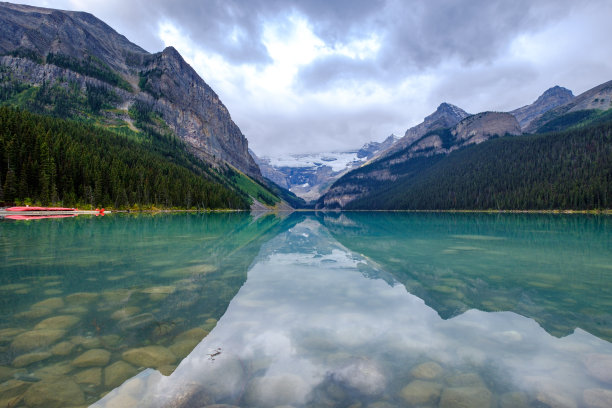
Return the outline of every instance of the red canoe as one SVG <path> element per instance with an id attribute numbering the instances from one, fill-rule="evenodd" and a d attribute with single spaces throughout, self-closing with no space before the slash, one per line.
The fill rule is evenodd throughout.
<path id="1" fill-rule="evenodd" d="M 21 212 L 28 211 L 79 211 L 75 208 L 51 207 L 41 207 L 23 206 L 20 206 L 16 207 L 11 207 L 6 209 L 6 211 L 17 211 Z"/>

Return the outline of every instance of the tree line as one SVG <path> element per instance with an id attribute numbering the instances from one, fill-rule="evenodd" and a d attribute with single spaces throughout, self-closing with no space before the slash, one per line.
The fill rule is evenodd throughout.
<path id="1" fill-rule="evenodd" d="M 466 209 L 481 210 L 511 210 L 528 209 L 539 210 L 560 209 L 591 210 L 612 208 L 612 122 L 562 132 L 498 138 L 477 145 L 464 148 L 447 156 L 439 155 L 402 164 L 405 171 L 396 181 L 381 184 L 375 180 L 364 181 L 370 190 L 369 194 L 348 204 L 346 209 L 431 210 Z"/>
<path id="2" fill-rule="evenodd" d="M 0 202 L 6 204 L 27 203 L 47 205 L 54 204 L 66 206 L 119 208 L 148 207 L 216 209 L 221 208 L 246 209 L 249 205 L 245 198 L 224 186 L 215 177 L 215 172 L 202 162 L 176 146 L 176 142 L 152 134 L 140 141 L 131 140 L 127 137 L 95 126 L 27 112 L 8 107 L 0 107 Z"/>

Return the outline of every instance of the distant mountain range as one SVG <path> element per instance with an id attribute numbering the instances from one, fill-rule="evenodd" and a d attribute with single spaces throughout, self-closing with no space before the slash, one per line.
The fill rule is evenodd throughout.
<path id="1" fill-rule="evenodd" d="M 317 200 L 333 182 L 349 171 L 364 164 L 378 154 L 392 146 L 399 138 L 394 135 L 391 135 L 381 142 L 370 142 L 365 144 L 358 150 L 339 152 L 332 152 L 312 154 L 297 154 L 269 157 L 258 157 L 253 151 L 251 154 L 260 168 L 263 176 L 307 201 Z"/>
<path id="2" fill-rule="evenodd" d="M 556 86 L 546 91 L 533 103 L 508 113 L 485 112 L 472 115 L 453 105 L 444 102 L 420 124 L 407 130 L 405 135 L 388 149 L 379 153 L 368 164 L 349 172 L 338 179 L 316 203 L 316 208 L 389 209 L 429 209 L 472 208 L 476 209 L 499 208 L 501 204 L 507 209 L 545 207 L 554 201 L 540 196 L 542 203 L 537 205 L 529 197 L 516 201 L 514 208 L 511 199 L 490 200 L 495 195 L 500 197 L 507 191 L 518 191 L 518 186 L 499 186 L 499 191 L 475 191 L 458 204 L 456 199 L 448 200 L 448 196 L 455 197 L 460 184 L 465 182 L 486 190 L 481 180 L 489 180 L 489 186 L 495 183 L 484 170 L 474 172 L 472 167 L 477 167 L 489 160 L 477 155 L 484 150 L 472 146 L 489 143 L 493 139 L 518 136 L 524 133 L 541 133 L 552 131 L 570 130 L 570 135 L 563 139 L 567 143 L 576 143 L 576 151 L 587 137 L 577 130 L 612 120 L 612 80 L 574 97 L 570 90 Z M 579 208 L 594 208 L 603 203 L 609 207 L 608 191 L 612 191 L 612 179 L 609 175 L 608 160 L 598 161 L 600 156 L 610 149 L 604 142 L 593 150 L 593 158 L 588 153 L 582 162 L 566 161 L 565 166 L 579 166 L 594 172 L 592 183 L 586 175 L 583 179 L 574 178 L 580 171 L 572 172 L 572 168 L 563 168 L 560 160 L 558 173 L 569 172 L 565 179 L 568 184 L 581 182 L 586 192 L 574 201 L 588 200 L 590 205 L 576 204 Z M 550 157 L 539 138 L 526 136 L 516 140 L 522 143 L 534 143 L 533 148 L 546 157 L 546 161 L 523 151 L 515 144 L 511 147 L 494 144 L 498 148 L 521 151 L 521 155 L 507 156 L 508 152 L 498 151 L 491 152 L 504 167 L 495 171 L 506 171 L 494 180 L 503 180 L 516 166 L 511 163 L 524 160 L 542 161 L 542 167 L 523 169 L 521 175 L 525 180 L 534 179 L 534 183 L 547 183 L 537 178 L 549 173 L 546 166 L 554 167 L 554 162 L 546 162 Z M 431 187 L 427 193 L 437 195 L 424 201 L 414 198 L 415 185 L 424 186 Z M 461 156 L 459 167 L 445 167 L 445 180 L 439 179 L 431 175 L 446 165 Z M 602 166 L 599 170 L 588 166 L 590 160 Z M 555 196 L 567 186 L 560 186 L 549 197 Z M 571 208 L 572 203 L 559 201 L 561 207 Z M 563 145 L 558 148 L 573 154 L 569 146 Z M 447 185 L 451 175 L 455 181 L 455 187 Z M 465 185 L 461 192 L 471 191 Z M 488 162 L 485 167 L 495 168 Z M 606 197 L 593 198 L 593 194 Z"/>

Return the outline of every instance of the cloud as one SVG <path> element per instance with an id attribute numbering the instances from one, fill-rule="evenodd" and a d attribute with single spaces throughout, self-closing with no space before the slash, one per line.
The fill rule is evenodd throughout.
<path id="1" fill-rule="evenodd" d="M 571 88 L 577 94 L 610 79 L 612 67 L 609 17 L 612 13 L 612 2 L 605 0 L 520 0 L 512 1 L 472 0 L 335 0 L 186 0 L 169 2 L 164 0 L 108 0 L 103 3 L 80 0 L 31 0 L 31 4 L 91 12 L 131 40 L 152 53 L 172 44 L 219 95 L 258 155 L 346 148 L 351 149 L 371 140 L 382 140 L 392 132 L 401 135 L 406 129 L 418 123 L 442 101 L 451 102 L 471 112 L 487 110 L 510 110 L 532 102 L 549 87 L 559 85 Z"/>

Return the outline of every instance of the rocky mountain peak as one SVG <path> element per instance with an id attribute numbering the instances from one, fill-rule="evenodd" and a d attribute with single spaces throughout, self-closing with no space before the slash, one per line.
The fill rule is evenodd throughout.
<path id="1" fill-rule="evenodd" d="M 531 104 L 522 107 L 510 112 L 509 113 L 515 116 L 523 130 L 529 127 L 532 121 L 550 110 L 565 104 L 574 99 L 574 95 L 569 89 L 559 86 L 555 86 L 548 89 Z"/>
<path id="2" fill-rule="evenodd" d="M 438 107 L 435 112 L 431 114 L 424 119 L 424 123 L 427 125 L 431 125 L 435 124 L 439 122 L 444 124 L 444 127 L 453 126 L 461 120 L 470 115 L 460 108 L 452 104 L 446 102 L 442 102 Z"/>

